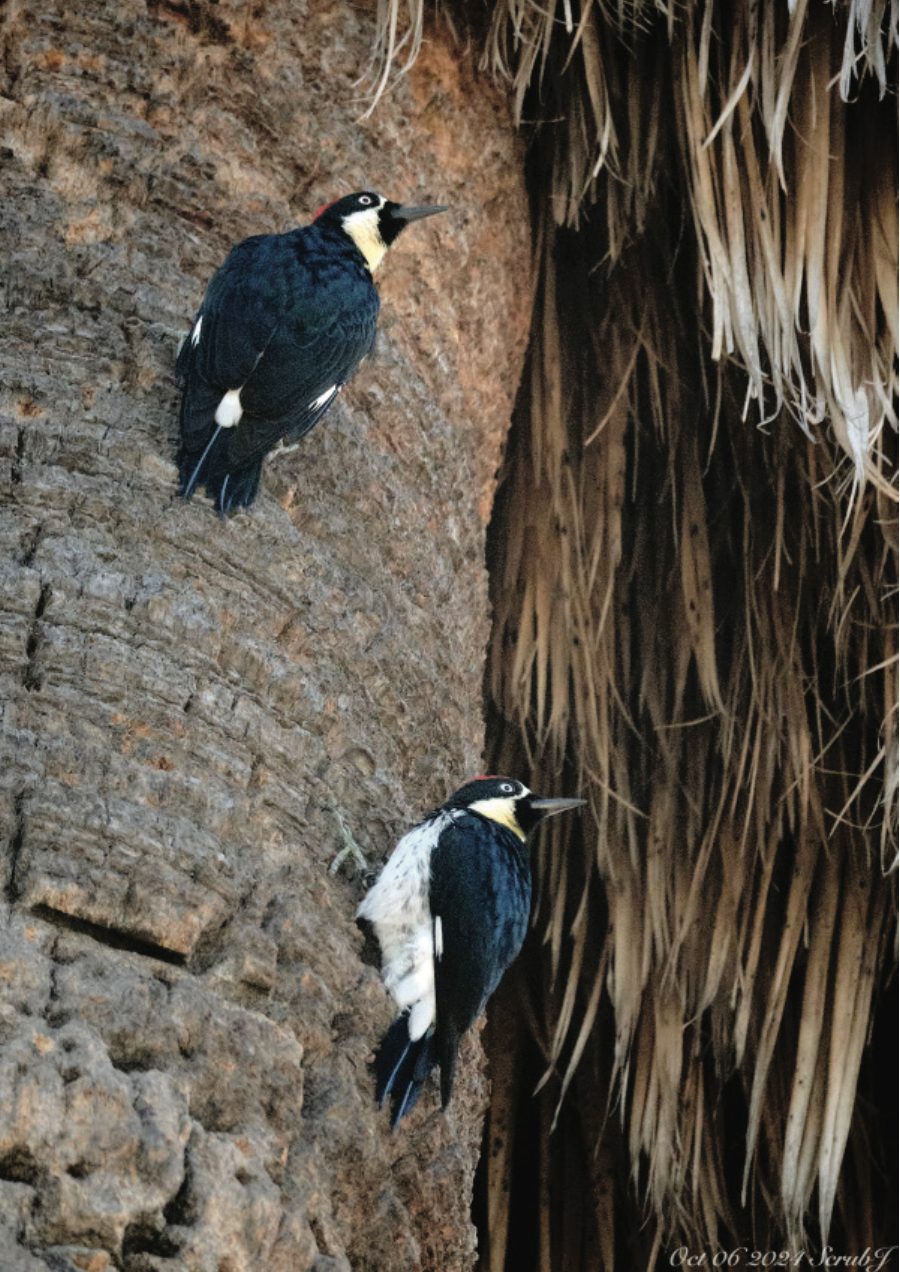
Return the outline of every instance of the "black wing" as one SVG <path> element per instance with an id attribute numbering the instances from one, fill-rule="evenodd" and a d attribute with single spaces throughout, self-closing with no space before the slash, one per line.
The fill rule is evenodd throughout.
<path id="1" fill-rule="evenodd" d="M 442 950 L 435 963 L 437 1016 L 436 1025 L 437 1048 L 441 1069 L 442 1104 L 445 1108 L 451 1096 L 459 1041 L 478 1016 L 506 970 L 521 948 L 527 929 L 530 908 L 531 887 L 527 851 L 512 832 L 474 814 L 465 814 L 443 831 L 431 857 L 431 910 L 440 923 Z"/>
<path id="2" fill-rule="evenodd" d="M 237 466 L 265 455 L 287 434 L 294 443 L 310 430 L 327 410 L 339 390 L 352 376 L 374 343 L 378 304 L 366 312 L 352 314 L 311 337 L 298 336 L 287 324 L 277 329 L 246 383 L 241 395 L 244 412 L 239 426 L 233 430 L 227 457 Z"/>
<path id="3" fill-rule="evenodd" d="M 190 335 L 179 355 L 177 370 L 181 376 L 198 375 L 224 393 L 244 383 L 272 336 L 283 312 L 283 288 L 271 270 L 278 270 L 285 255 L 283 240 L 290 237 L 262 235 L 246 239 L 236 245 L 210 282 Z"/>

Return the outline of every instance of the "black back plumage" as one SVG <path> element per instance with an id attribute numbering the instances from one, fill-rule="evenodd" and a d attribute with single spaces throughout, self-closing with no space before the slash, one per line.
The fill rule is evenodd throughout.
<path id="1" fill-rule="evenodd" d="M 284 234 L 251 237 L 237 244 L 211 281 L 193 327 L 180 352 L 176 369 L 184 384 L 180 418 L 181 444 L 178 459 L 182 495 L 189 496 L 197 486 L 205 485 L 219 512 L 250 504 L 257 494 L 263 458 L 283 439 L 293 443 L 311 429 L 332 402 L 335 393 L 352 376 L 374 343 L 380 300 L 363 255 L 337 221 L 327 217 Z M 243 415 L 235 427 L 219 427 L 214 416 L 225 393 L 239 388 Z"/>

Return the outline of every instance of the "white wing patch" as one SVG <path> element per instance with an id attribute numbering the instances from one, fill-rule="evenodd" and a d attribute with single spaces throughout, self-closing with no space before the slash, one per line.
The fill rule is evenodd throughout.
<path id="1" fill-rule="evenodd" d="M 225 392 L 215 412 L 215 421 L 221 428 L 230 428 L 235 426 L 239 423 L 243 413 L 243 409 L 240 399 L 241 388 Z"/>
<path id="2" fill-rule="evenodd" d="M 201 314 L 197 320 L 190 336 L 192 346 L 196 347 L 199 342 L 203 318 Z"/>
<path id="3" fill-rule="evenodd" d="M 410 831 L 400 840 L 377 881 L 358 908 L 357 915 L 372 923 L 381 946 L 383 981 L 401 1010 L 409 1009 L 408 1034 L 414 1042 L 433 1026 L 436 1016 L 434 968 L 435 958 L 441 956 L 443 945 L 441 919 L 432 919 L 429 901 L 431 852 L 441 832 L 453 819 L 451 814 L 442 813 Z"/>
<path id="4" fill-rule="evenodd" d="M 316 410 L 325 406 L 336 394 L 340 386 L 335 384 L 328 389 L 317 398 L 310 403 L 309 409 Z"/>

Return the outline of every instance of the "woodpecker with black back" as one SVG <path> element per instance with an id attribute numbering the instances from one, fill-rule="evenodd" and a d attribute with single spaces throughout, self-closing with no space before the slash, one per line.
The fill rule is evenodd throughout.
<path id="1" fill-rule="evenodd" d="M 257 495 L 264 456 L 278 445 L 293 446 L 315 425 L 373 347 L 380 304 L 372 274 L 407 224 L 446 210 L 443 206 L 404 207 L 372 192 L 359 192 L 320 209 L 312 224 L 282 234 L 253 236 L 237 244 L 212 279 L 189 334 L 180 350 L 175 371 L 183 382 L 179 453 L 180 493 L 187 499 L 199 485 L 205 487 L 220 514 L 251 504 Z"/>
<path id="2" fill-rule="evenodd" d="M 400 1009 L 375 1055 L 376 1096 L 380 1106 L 390 1095 L 392 1128 L 411 1110 L 430 1071 L 439 1064 L 442 1107 L 451 1099 L 460 1040 L 477 1018 L 523 944 L 530 914 L 531 878 L 527 842 L 529 833 L 547 817 L 585 804 L 578 798 L 541 798 L 513 778 L 479 777 L 466 784 L 399 841 L 384 869 L 358 909 L 358 917 L 372 924 L 381 947 L 383 980 Z"/>

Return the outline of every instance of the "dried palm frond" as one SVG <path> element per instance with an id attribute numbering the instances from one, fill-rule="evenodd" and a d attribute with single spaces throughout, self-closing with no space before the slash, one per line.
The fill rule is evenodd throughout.
<path id="1" fill-rule="evenodd" d="M 669 78 L 675 111 L 653 114 L 653 152 L 681 155 L 682 185 L 668 191 L 644 174 L 640 228 L 622 188 L 630 156 L 616 145 L 617 170 L 596 174 L 604 219 L 581 203 L 578 235 L 571 232 L 574 184 L 561 184 L 557 139 L 545 125 L 535 142 L 537 286 L 528 396 L 521 405 L 493 530 L 495 627 L 490 672 L 496 765 L 509 767 L 523 733 L 535 786 L 563 781 L 590 792 L 595 829 L 542 850 L 540 916 L 556 983 L 529 1001 L 556 1082 L 545 1081 L 539 1100 L 580 1090 L 573 1067 L 605 1039 L 611 1058 L 596 1089 L 577 1106 L 584 1121 L 617 1100 L 633 1175 L 657 1218 L 643 1256 L 669 1242 L 716 1249 L 742 1209 L 755 1216 L 760 1241 L 828 1239 L 847 1139 L 866 1130 L 853 1116 L 862 1055 L 895 911 L 882 872 L 896 854 L 896 556 L 890 545 L 896 459 L 884 453 L 884 422 L 896 425 L 896 177 L 884 157 L 884 130 L 828 93 L 838 44 L 827 13 L 801 27 L 799 5 L 779 40 L 767 7 L 758 52 L 749 53 L 751 11 L 738 5 L 728 37 L 708 4 L 696 35 L 689 12 L 673 38 Z M 598 878 L 609 906 L 608 963 L 584 953 Z M 722 1090 L 730 1095 L 730 1122 L 743 1123 L 742 1171 L 730 1181 L 724 1168 Z M 545 52 L 543 93 L 562 110 L 551 45 Z M 746 423 L 746 374 L 771 435 Z M 686 199 L 694 241 L 674 241 Z M 852 132 L 869 159 L 850 164 L 845 135 Z M 608 1011 L 597 995 L 597 967 L 607 967 Z M 560 1238 L 544 1267 L 567 1267 Z M 625 137 L 624 106 L 605 135 Z M 844 1232 L 855 1225 L 853 1206 L 840 1212 Z M 858 196 L 860 224 L 842 215 Z M 866 427 L 851 427 L 863 396 Z M 549 1231 L 572 1233 L 557 1215 Z M 621 65 L 605 81 L 622 85 Z"/>
<path id="2" fill-rule="evenodd" d="M 826 418 L 852 465 L 852 488 L 858 494 L 868 482 L 892 494 L 879 442 L 886 422 L 895 427 L 898 347 L 896 149 L 886 145 L 883 130 L 865 127 L 865 111 L 847 110 L 847 102 L 886 94 L 890 59 L 898 44 L 897 0 L 853 0 L 837 9 L 803 0 L 786 5 L 692 1 L 679 11 L 664 0 L 634 0 L 613 10 L 598 0 L 570 0 L 542 7 L 529 0 L 506 0 L 494 6 L 484 64 L 511 81 L 517 118 L 533 117 L 552 134 L 542 181 L 557 224 L 577 225 L 586 208 L 602 201 L 608 232 L 607 253 L 615 260 L 632 236 L 642 234 L 655 191 L 675 153 L 688 190 L 705 285 L 712 305 L 712 356 L 738 355 L 748 377 L 748 394 L 764 423 L 785 407 L 810 435 Z M 399 75 L 415 61 L 424 33 L 424 0 L 408 0 L 404 23 L 399 0 L 378 0 L 370 111 L 387 87 L 393 63 L 406 50 Z M 678 142 L 663 150 L 661 112 L 667 108 L 677 122 Z"/>
<path id="3" fill-rule="evenodd" d="M 405 50 L 407 57 L 395 75 L 402 76 L 414 63 L 420 51 L 424 32 L 424 6 L 422 0 L 407 0 L 405 23 L 401 23 L 400 0 L 377 0 L 376 25 L 376 36 L 367 71 L 358 81 L 357 86 L 368 86 L 370 102 L 362 118 L 367 118 L 372 114 L 379 100 L 389 87 L 391 72 L 395 62 Z"/>
<path id="4" fill-rule="evenodd" d="M 646 243 L 627 253 L 596 292 L 593 331 L 603 333 L 605 385 L 597 385 L 594 349 L 575 360 L 587 228 L 561 232 L 542 266 L 557 273 L 554 287 L 538 286 L 533 345 L 551 340 L 559 357 L 531 352 L 529 398 L 520 408 L 492 532 L 495 626 L 488 683 L 495 710 L 491 761 L 502 769 L 521 767 L 524 741 L 533 784 L 588 791 L 593 819 L 580 832 L 559 824 L 538 858 L 538 929 L 550 953 L 546 982 L 522 971 L 547 1071 L 538 1099 L 557 1138 L 542 1149 L 564 1160 L 562 1098 L 598 1127 L 615 1102 L 634 1176 L 659 1222 L 658 1241 L 717 1249 L 740 1211 L 755 1212 L 760 1241 L 826 1239 L 832 1219 L 871 1012 L 895 915 L 882 867 L 896 850 L 896 785 L 884 760 L 896 734 L 895 559 L 884 546 L 871 487 L 858 499 L 849 524 L 836 473 L 841 452 L 825 439 L 815 445 L 780 417 L 771 437 L 744 423 L 739 369 L 704 367 L 699 351 L 677 347 L 686 290 L 671 286 L 668 307 L 653 291 L 634 292 L 633 278 L 660 278 Z M 742 1170 L 729 1182 L 723 1169 L 722 1090 L 731 1088 L 729 1135 L 742 1123 Z M 606 1048 L 600 1079 L 585 1098 L 577 1069 Z M 614 1266 L 566 1263 L 559 1244 L 545 1267 Z M 603 427 L 578 456 L 576 428 L 589 438 Z M 548 322 L 545 306 L 555 296 L 556 320 Z M 550 1229 L 572 1235 L 556 1214 Z"/>

